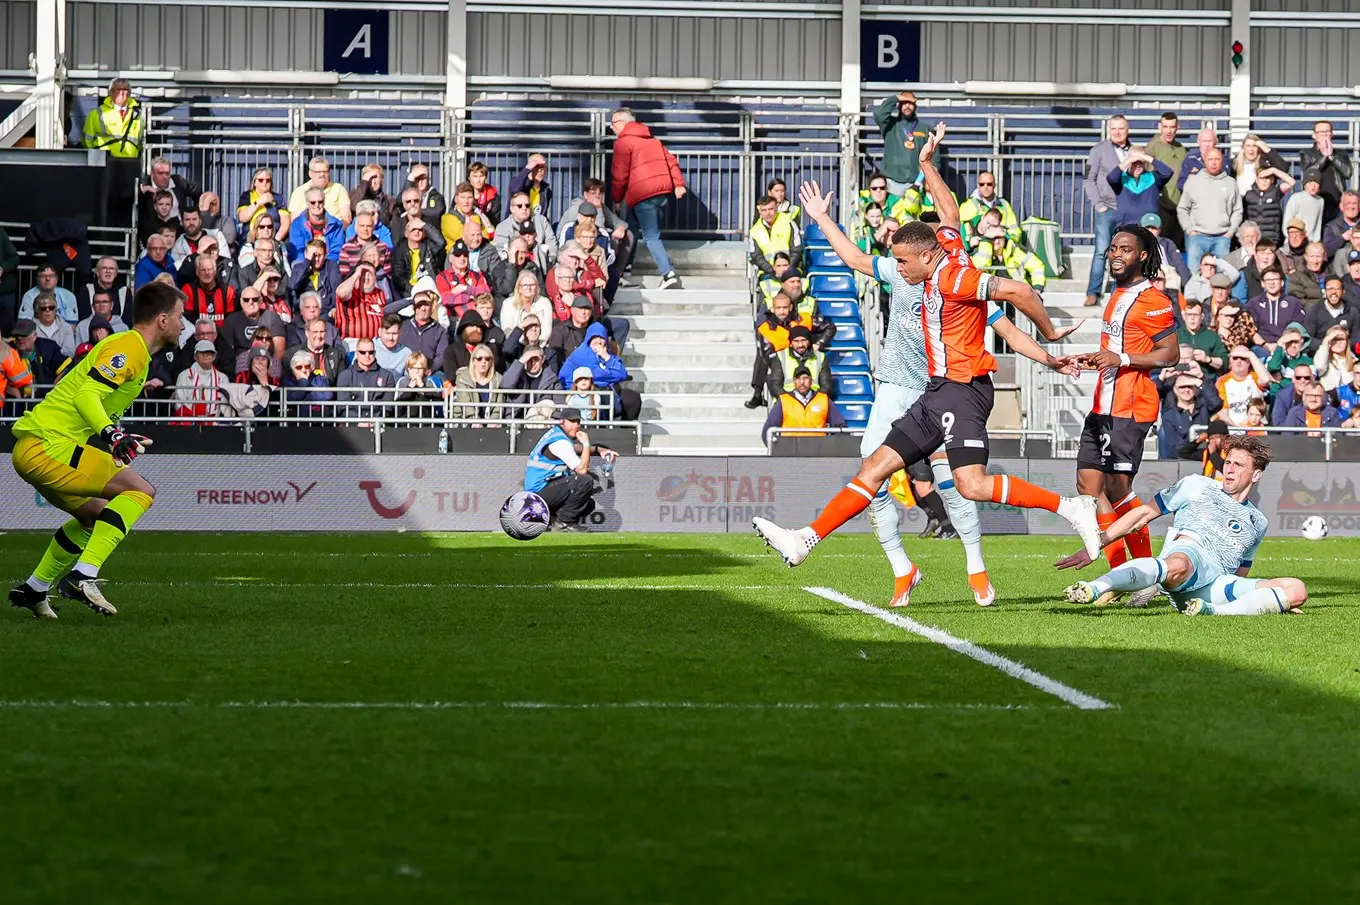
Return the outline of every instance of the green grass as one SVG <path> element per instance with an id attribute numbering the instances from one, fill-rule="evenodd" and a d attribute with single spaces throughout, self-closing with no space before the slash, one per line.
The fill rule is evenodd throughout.
<path id="1" fill-rule="evenodd" d="M 1049 567 L 1070 539 L 989 538 L 986 549 L 1001 601 L 989 611 L 970 602 L 957 543 L 911 543 L 927 577 L 909 614 L 1117 706 L 1085 712 L 930 641 L 800 590 L 818 584 L 882 605 L 891 581 L 872 537 L 833 538 L 792 573 L 747 536 L 549 536 L 527 545 L 490 535 L 133 535 L 104 571 L 120 615 L 106 620 L 70 604 L 54 624 L 7 612 L 0 633 L 0 801 L 6 830 L 0 868 L 4 902 L 210 903 L 393 902 L 1083 902 L 1353 900 L 1360 883 L 1360 618 L 1352 541 L 1267 541 L 1256 572 L 1301 576 L 1314 594 L 1301 617 L 1185 619 L 1163 606 L 1144 611 L 1078 609 L 1056 599 L 1070 577 Z M 12 533 L 0 538 L 0 579 L 24 577 L 47 537 Z M 578 706 L 689 702 L 697 707 L 504 707 L 509 701 Z M 259 707 L 283 702 L 368 702 L 392 708 Z"/>

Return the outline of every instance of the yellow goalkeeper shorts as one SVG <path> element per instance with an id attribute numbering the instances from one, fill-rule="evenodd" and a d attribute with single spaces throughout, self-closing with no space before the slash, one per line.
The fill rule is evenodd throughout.
<path id="1" fill-rule="evenodd" d="M 101 498 L 105 488 L 120 468 L 110 454 L 90 446 L 66 440 L 45 441 L 35 436 L 26 434 L 18 437 L 12 453 L 12 462 L 16 473 L 50 503 L 61 510 L 72 513 L 93 498 Z"/>

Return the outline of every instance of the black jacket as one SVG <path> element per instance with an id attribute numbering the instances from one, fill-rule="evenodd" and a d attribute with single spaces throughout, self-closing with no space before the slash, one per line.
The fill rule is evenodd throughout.
<path id="1" fill-rule="evenodd" d="M 1259 225 L 1262 239 L 1278 246 L 1282 240 L 1283 229 L 1284 194 L 1278 183 L 1263 193 L 1254 186 L 1242 195 L 1243 220 L 1253 220 Z"/>
<path id="2" fill-rule="evenodd" d="M 1343 295 L 1342 303 L 1343 307 L 1339 315 L 1333 317 L 1326 307 L 1325 300 L 1308 306 L 1306 310 L 1304 325 L 1312 339 L 1307 350 L 1311 353 L 1316 353 L 1321 346 L 1328 329 L 1335 324 L 1341 324 L 1347 328 L 1348 335 L 1353 338 L 1360 338 L 1360 312 L 1349 299 Z"/>
<path id="3" fill-rule="evenodd" d="M 1317 168 L 1321 173 L 1320 192 L 1327 200 L 1329 210 L 1335 209 L 1352 173 L 1353 166 L 1350 156 L 1347 151 L 1334 147 L 1332 156 L 1325 159 L 1315 145 L 1301 151 L 1299 156 L 1300 170 L 1305 171 L 1311 168 Z"/>
<path id="4" fill-rule="evenodd" d="M 346 363 L 346 355 L 336 347 L 328 344 L 323 349 L 320 354 L 324 376 L 331 386 L 335 385 L 341 372 L 345 371 Z M 300 351 L 307 352 L 315 357 L 304 343 L 286 348 L 282 359 L 286 372 L 291 374 L 291 363 L 293 355 Z"/>
<path id="5" fill-rule="evenodd" d="M 169 190 L 175 197 L 181 215 L 188 208 L 197 209 L 201 192 L 199 185 L 178 174 L 171 173 Z M 146 224 L 155 219 L 154 195 L 156 191 L 146 192 L 139 191 L 141 187 L 152 186 L 150 175 L 142 175 L 139 180 L 138 204 L 139 210 L 139 223 Z"/>
<path id="6" fill-rule="evenodd" d="M 445 254 L 442 242 L 428 238 L 422 244 L 420 252 L 420 272 L 412 275 L 409 248 L 407 241 L 403 235 L 391 256 L 391 275 L 394 293 L 400 298 L 410 297 L 412 285 L 420 275 L 427 275 L 433 279 L 445 268 Z"/>

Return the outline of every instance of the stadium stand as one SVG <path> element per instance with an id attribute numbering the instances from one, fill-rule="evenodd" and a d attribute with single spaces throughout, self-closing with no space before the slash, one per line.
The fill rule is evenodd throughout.
<path id="1" fill-rule="evenodd" d="M 141 157 L 142 187 L 129 228 L 91 226 L 82 237 L 36 215 L 3 224 L 20 260 L 0 288 L 0 329 L 10 336 L 24 299 L 33 300 L 38 265 L 73 238 L 80 254 L 61 267 L 60 284 L 77 296 L 79 321 L 89 319 L 93 262 L 108 256 L 117 270 L 119 314 L 126 279 L 170 279 L 193 288 L 200 237 L 228 246 L 203 297 L 219 327 L 251 286 L 266 302 L 259 318 L 291 347 L 302 340 L 300 297 L 309 287 L 322 301 L 322 318 L 345 334 L 331 344 L 351 360 L 359 334 L 379 335 L 383 313 L 412 318 L 410 300 L 421 274 L 444 280 L 432 313 L 455 350 L 448 364 L 463 367 L 477 335 L 498 351 L 497 374 L 523 362 L 529 341 L 520 325 L 499 324 L 504 302 L 521 273 L 532 273 L 553 317 L 538 332 L 549 376 L 586 336 L 553 277 L 564 252 L 574 272 L 569 295 L 585 297 L 627 379 L 607 415 L 633 424 L 642 449 L 658 452 L 760 452 L 760 413 L 745 408 L 753 315 L 763 312 L 770 286 L 755 279 L 744 245 L 761 191 L 780 179 L 787 188 L 812 178 L 854 199 L 886 160 L 871 100 L 856 118 L 818 104 L 638 102 L 631 105 L 673 154 L 690 192 L 667 208 L 662 226 L 683 288 L 659 290 L 661 276 L 634 228 L 622 227 L 607 199 L 594 216 L 600 228 L 590 249 L 569 244 L 588 178 L 608 175 L 610 107 L 595 100 L 482 100 L 455 119 L 431 102 L 201 97 L 188 101 L 137 98 L 146 119 Z M 1087 318 L 1083 288 L 1109 217 L 1097 211 L 1089 184 L 1104 177 L 1093 146 L 1111 148 L 1111 125 L 1123 116 L 1132 146 L 1148 143 L 1164 120 L 1159 109 L 1089 106 L 1078 113 L 1046 107 L 941 106 L 921 97 L 922 122 L 946 115 L 952 129 L 944 165 L 953 192 L 977 208 L 978 177 L 990 173 L 1008 208 L 1005 250 L 985 265 L 1033 276 L 1036 259 L 1044 262 L 1044 300 L 1058 319 Z M 818 232 L 788 213 L 801 234 L 801 262 L 816 315 L 836 328 L 825 349 L 838 404 L 852 428 L 861 425 L 873 400 L 872 366 L 885 325 L 876 287 L 848 272 Z M 1325 224 L 1337 238 L 1320 264 L 1286 237 L 1274 260 L 1286 277 L 1285 293 L 1304 293 L 1309 324 L 1350 326 L 1360 296 L 1346 256 L 1351 223 L 1339 192 L 1356 182 L 1354 172 L 1334 184 L 1322 179 Z M 996 427 L 1052 433 L 1059 455 L 1073 452 L 1094 377 L 1059 381 L 1000 346 Z M 1323 106 L 1257 110 L 1252 134 L 1291 170 L 1297 193 L 1307 193 L 1304 162 L 1317 163 L 1314 122 L 1334 118 L 1336 146 L 1352 145 L 1357 124 Z M 1261 288 L 1253 236 L 1225 235 L 1220 276 L 1234 279 L 1225 310 L 1205 292 L 1207 329 L 1226 339 L 1258 323 L 1273 299 Z M 1348 416 L 1355 337 L 1345 346 L 1309 334 L 1304 344 L 1338 414 Z M 1290 359 L 1274 354 L 1277 328 L 1249 346 L 1271 377 L 1257 389 L 1268 401 L 1266 423 L 1289 416 Z M 260 168 L 270 169 L 277 195 L 267 206 L 274 233 L 234 219 L 239 198 L 250 202 Z M 1227 110 L 1212 102 L 1180 111 L 1180 138 L 1226 130 Z M 477 210 L 487 225 L 466 278 L 449 227 Z M 1185 364 L 1211 415 L 1223 403 L 1217 381 L 1192 351 Z M 930 218 L 930 201 L 908 186 L 892 213 Z M 306 182 L 323 163 L 320 213 L 308 227 Z M 308 264 L 304 243 L 320 237 L 341 271 Z M 442 402 L 456 398 L 443 360 L 429 362 Z M 1069 341 L 1069 348 L 1090 349 L 1098 342 L 1099 324 L 1090 320 Z M 517 226 L 515 188 L 529 191 L 532 230 Z M 257 416 L 280 417 L 293 406 L 283 386 Z M 1030 225 L 1056 223 L 1062 243 L 1055 256 Z M 852 235 L 866 236 L 863 202 L 841 215 Z M 484 177 L 465 210 L 462 188 L 475 161 Z M 84 124 L 100 98 L 77 96 L 71 120 Z M 1340 300 L 1330 305 L 1323 276 L 1330 265 L 1342 279 Z M 1229 153 L 1225 178 L 1244 186 L 1251 174 Z M 1177 223 L 1164 223 L 1163 243 L 1188 252 Z M 168 397 L 193 352 L 181 349 L 182 366 L 158 390 Z M 285 372 L 282 342 L 270 344 L 273 374 Z M 377 210 L 372 222 L 352 223 L 361 200 Z M 1169 291 L 1185 296 L 1182 274 L 1167 270 Z M 185 238 L 184 209 L 202 207 L 189 226 L 199 234 Z M 543 377 L 535 391 L 569 393 Z M 538 396 L 523 394 L 518 414 L 528 414 Z M 485 316 L 473 300 L 486 292 L 493 298 Z M 1167 405 L 1174 405 L 1176 379 L 1167 374 Z M 402 210 L 409 188 L 418 214 Z M 377 312 L 357 322 L 355 304 Z"/>

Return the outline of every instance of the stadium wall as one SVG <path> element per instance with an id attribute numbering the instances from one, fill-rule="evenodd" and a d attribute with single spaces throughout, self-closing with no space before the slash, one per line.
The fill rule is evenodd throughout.
<path id="1" fill-rule="evenodd" d="M 468 3 L 468 75 L 475 87 L 562 75 L 694 77 L 778 84 L 796 82 L 835 84 L 840 80 L 840 13 L 821 4 L 806 14 L 764 13 L 757 7 L 720 15 L 673 10 L 649 16 L 644 2 L 634 14 L 591 13 L 588 7 L 529 7 Z M 1092 21 L 1090 0 L 1035 0 L 991 4 L 982 16 L 973 0 L 932 0 L 896 13 L 890 4 L 865 6 L 865 19 L 922 21 L 922 81 L 938 84 L 969 80 L 1120 81 L 1142 87 L 1225 88 L 1229 78 L 1230 29 L 1222 23 L 1229 10 L 1229 0 L 1157 0 Z M 318 71 L 322 65 L 324 12 L 320 4 L 283 1 L 273 4 L 111 2 L 107 0 L 73 0 L 67 4 L 68 69 L 104 71 L 232 69 Z M 1335 88 L 1360 83 L 1360 58 L 1349 51 L 1349 28 L 1323 28 L 1330 13 L 1353 14 L 1352 0 L 1253 0 L 1253 12 L 1304 17 L 1296 27 L 1287 16 L 1251 28 L 1253 84 L 1259 87 Z M 440 80 L 445 72 L 445 12 L 409 9 L 392 2 L 389 47 L 392 74 Z M 0 70 L 25 71 L 35 43 L 35 0 L 0 0 Z M 1159 13 L 1219 13 L 1207 22 L 1141 25 L 1131 20 Z M 1072 7 L 1074 22 L 1055 21 L 1054 11 Z M 1031 14 L 1035 22 L 1013 21 Z"/>
<path id="2" fill-rule="evenodd" d="M 181 532 L 250 531 L 494 531 L 501 501 L 520 488 L 525 459 L 518 456 L 266 456 L 152 455 L 138 461 L 138 469 L 158 487 L 156 503 L 137 528 Z M 831 492 L 854 475 L 857 460 L 695 457 L 622 458 L 615 468 L 617 486 L 599 496 L 596 531 L 744 533 L 755 515 L 794 525 L 810 522 Z M 1276 463 L 1265 473 L 1257 501 L 1275 531 L 1295 533 L 1305 517 L 1316 514 L 1327 518 L 1332 536 L 1360 536 L 1360 463 Z M 66 516 L 45 503 L 9 469 L 0 469 L 0 529 L 54 529 Z M 983 530 L 988 533 L 1069 534 L 1068 525 L 1049 513 L 1020 511 L 989 504 L 982 507 Z M 992 461 L 992 470 L 1022 476 L 1047 487 L 1071 487 L 1074 461 L 1005 459 Z M 1193 462 L 1146 462 L 1135 487 L 1145 496 L 1196 470 Z M 919 529 L 920 510 L 906 513 L 904 531 Z M 861 515 L 846 530 L 868 532 L 867 519 Z"/>

